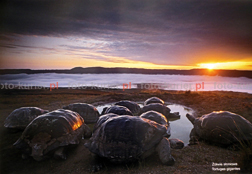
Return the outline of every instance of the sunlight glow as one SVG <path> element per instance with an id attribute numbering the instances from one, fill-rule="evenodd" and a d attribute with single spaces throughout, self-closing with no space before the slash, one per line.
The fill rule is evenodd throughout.
<path id="1" fill-rule="evenodd" d="M 201 68 L 206 68 L 210 70 L 215 69 L 250 69 L 247 67 L 251 66 L 252 62 L 240 61 L 237 61 L 233 62 L 226 62 L 210 63 L 204 63 L 196 64 Z"/>
<path id="2" fill-rule="evenodd" d="M 168 56 L 174 56 L 176 60 L 167 57 L 167 54 L 160 53 L 159 59 L 163 61 L 154 61 L 156 55 L 151 59 L 155 50 L 149 52 L 152 54 L 141 53 L 137 54 L 125 51 L 128 49 L 123 47 L 124 44 L 120 42 L 108 39 L 103 39 L 88 37 L 64 37 L 62 38 L 58 37 L 26 36 L 15 36 L 16 43 L 12 44 L 8 43 L 6 47 L 2 47 L 1 50 L 0 69 L 62 69 L 70 69 L 76 67 L 101 67 L 112 68 L 116 67 L 120 68 L 134 68 L 157 69 L 178 69 L 182 70 L 202 68 L 206 69 L 210 72 L 212 72 L 216 69 L 227 69 L 248 70 L 252 70 L 252 58 L 251 54 L 244 54 L 228 48 L 221 48 L 214 46 L 203 49 L 199 51 L 180 54 L 177 57 L 172 54 Z M 120 51 L 113 45 L 117 45 L 122 46 Z M 6 43 L 0 40 L 0 45 L 5 45 Z M 187 57 L 187 61 L 185 61 L 185 57 Z"/>
<path id="3" fill-rule="evenodd" d="M 83 125 L 83 121 L 79 118 L 77 116 L 77 120 L 75 124 L 73 126 L 72 124 L 72 129 L 75 130 L 79 128 L 79 127 Z M 80 117 L 80 116 L 79 115 L 79 117 Z"/>
<path id="4" fill-rule="evenodd" d="M 205 67 L 206 68 L 210 70 L 214 69 L 215 68 L 215 64 L 206 64 L 204 65 Z"/>

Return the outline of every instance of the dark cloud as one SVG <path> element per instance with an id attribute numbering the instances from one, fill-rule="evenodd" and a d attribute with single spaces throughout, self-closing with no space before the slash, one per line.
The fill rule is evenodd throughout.
<path id="1" fill-rule="evenodd" d="M 163 58 L 166 54 L 168 59 L 172 59 L 175 53 L 181 54 L 191 49 L 199 49 L 207 44 L 221 46 L 227 46 L 247 52 L 252 54 L 252 1 L 248 0 L 199 0 L 195 1 L 185 0 L 118 0 L 63 0 L 59 1 L 55 0 L 14 0 L 1 2 L 0 32 L 6 36 L 13 34 L 26 35 L 57 36 L 73 35 L 86 36 L 108 40 L 113 40 L 113 44 L 103 45 L 104 51 L 112 50 L 115 55 L 124 55 L 139 60 L 156 61 L 162 64 L 166 64 L 167 60 Z"/>
<path id="2" fill-rule="evenodd" d="M 12 53 L 19 54 L 23 54 L 24 52 L 33 53 L 31 52 L 36 53 L 34 52 L 38 53 L 45 52 L 43 53 L 47 52 L 54 53 L 58 52 L 58 50 L 54 48 L 46 47 L 31 46 L 27 45 L 10 44 L 1 44 L 0 42 L 0 48 L 7 50 L 5 49 L 11 49 L 12 51 Z"/>
<path id="3" fill-rule="evenodd" d="M 148 29 L 167 30 L 175 28 L 179 30 L 190 29 L 199 30 L 203 32 L 209 27 L 215 31 L 224 28 L 238 31 L 240 27 L 250 29 L 252 16 L 252 1 L 246 1 L 207 0 L 196 1 L 180 0 L 166 1 L 162 0 L 154 1 L 137 1 L 129 0 L 125 1 L 113 0 L 64 0 L 60 1 L 50 0 L 14 0 L 6 1 L 2 6 L 2 25 L 1 30 L 5 32 L 13 32 L 23 34 L 61 34 L 83 32 L 87 29 L 94 28 L 101 30 L 119 30 L 126 26 L 141 29 Z"/>
<path id="4" fill-rule="evenodd" d="M 0 45 L 0 47 L 4 48 L 8 48 L 15 49 L 17 47 L 10 45 Z"/>

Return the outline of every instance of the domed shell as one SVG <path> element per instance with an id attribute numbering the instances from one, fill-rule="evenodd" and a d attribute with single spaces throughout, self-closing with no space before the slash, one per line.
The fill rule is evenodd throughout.
<path id="1" fill-rule="evenodd" d="M 144 106 L 152 103 L 157 103 L 164 104 L 164 101 L 161 99 L 157 97 L 150 97 L 152 98 L 148 98 L 144 103 Z"/>
<path id="2" fill-rule="evenodd" d="M 128 162 L 133 161 L 140 158 L 143 153 L 149 150 L 154 147 L 162 140 L 164 135 L 166 131 L 165 127 L 155 122 L 148 119 L 138 117 L 138 116 L 124 116 L 117 116 L 111 117 L 97 127 L 89 141 L 89 142 L 84 145 L 92 152 L 100 156 L 108 159 L 113 162 L 117 162 L 119 163 L 124 162 Z"/>
<path id="3" fill-rule="evenodd" d="M 149 104 L 145 106 L 141 109 L 141 114 L 145 112 L 153 110 L 154 111 L 158 112 L 162 114 L 168 119 L 169 119 L 169 115 L 171 110 L 166 106 L 162 104 L 158 103 L 152 103 L 150 104 Z"/>
<path id="4" fill-rule="evenodd" d="M 31 156 L 36 160 L 40 161 L 51 151 L 55 150 L 60 147 L 66 146 L 70 144 L 79 144 L 81 138 L 83 133 L 91 135 L 91 132 L 85 124 L 83 118 L 77 113 L 69 110 L 59 109 L 40 116 L 34 119 L 26 128 L 19 139 L 14 145 L 18 149 L 22 150 L 23 154 Z"/>
<path id="5" fill-rule="evenodd" d="M 237 114 L 226 111 L 215 111 L 211 113 L 204 115 L 201 117 L 196 119 L 191 117 L 187 116 L 189 120 L 193 122 L 194 126 L 193 131 L 192 131 L 190 136 L 198 136 L 202 139 L 206 140 L 210 142 L 222 145 L 230 145 L 234 143 L 237 143 L 245 141 L 251 141 L 252 139 L 252 124 L 247 120 L 241 116 Z"/>
<path id="6" fill-rule="evenodd" d="M 123 106 L 115 105 L 112 106 L 107 108 L 104 114 L 113 113 L 119 115 L 129 115 L 133 116 L 132 112 L 127 108 Z"/>
<path id="7" fill-rule="evenodd" d="M 5 128 L 18 129 L 22 130 L 25 129 L 28 124 L 34 119 L 40 115 L 50 112 L 48 110 L 44 110 L 40 108 L 36 107 L 20 107 L 22 108 L 15 109 L 6 119 L 4 123 Z"/>
<path id="8" fill-rule="evenodd" d="M 148 111 L 140 115 L 141 118 L 144 118 L 149 119 L 158 123 L 162 125 L 167 126 L 168 124 L 168 122 L 165 116 L 162 114 L 158 112 L 151 110 L 152 111 Z"/>
<path id="9" fill-rule="evenodd" d="M 99 113 L 98 111 L 93 105 L 84 103 L 74 103 L 63 107 L 63 109 L 66 109 L 71 110 L 78 113 L 85 121 L 85 123 L 89 124 L 90 123 L 96 123 L 96 121 L 97 121 L 99 117 Z"/>
<path id="10" fill-rule="evenodd" d="M 171 132 L 170 132 L 171 130 L 170 125 L 165 116 L 162 114 L 158 112 L 154 111 L 148 111 L 140 115 L 140 118 L 143 118 L 151 120 L 157 122 L 157 123 L 162 125 L 166 127 L 167 129 L 166 134 L 163 136 L 169 137 L 171 136 Z"/>
<path id="11" fill-rule="evenodd" d="M 94 125 L 93 132 L 95 132 L 97 128 L 101 126 L 104 122 L 113 117 L 116 117 L 120 115 L 118 115 L 113 113 L 110 113 L 100 116 L 96 124 Z"/>
<path id="12" fill-rule="evenodd" d="M 113 105 L 116 105 L 123 106 L 129 109 L 133 114 L 133 115 L 137 115 L 139 114 L 141 109 L 139 105 L 136 103 L 132 101 L 127 100 L 123 100 L 118 102 L 117 102 Z"/>

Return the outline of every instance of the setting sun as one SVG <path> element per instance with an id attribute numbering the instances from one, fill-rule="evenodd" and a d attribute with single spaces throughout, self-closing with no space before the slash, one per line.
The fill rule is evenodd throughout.
<path id="1" fill-rule="evenodd" d="M 204 63 L 196 64 L 201 68 L 203 68 L 211 70 L 214 69 L 249 69 L 249 64 L 250 66 L 252 62 L 250 61 L 246 62 L 248 61 L 236 61 L 232 62 L 226 62 L 210 63 Z"/>
<path id="2" fill-rule="evenodd" d="M 214 69 L 215 65 L 213 64 L 209 64 L 208 63 L 207 68 L 211 70 L 212 69 Z"/>
<path id="3" fill-rule="evenodd" d="M 216 64 L 212 63 L 207 63 L 205 64 L 200 64 L 200 67 L 209 69 L 210 70 L 215 69 L 216 68 Z"/>

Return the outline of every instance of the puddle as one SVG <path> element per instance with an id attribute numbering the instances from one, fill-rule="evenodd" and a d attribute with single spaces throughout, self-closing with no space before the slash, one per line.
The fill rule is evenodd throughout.
<path id="1" fill-rule="evenodd" d="M 174 104 L 170 104 L 172 105 L 167 105 L 171 110 L 171 112 L 179 112 L 180 116 L 181 116 L 180 119 L 176 120 L 168 120 L 170 121 L 171 131 L 171 137 L 169 138 L 176 138 L 181 140 L 186 144 L 184 145 L 188 145 L 189 141 L 189 137 L 191 130 L 193 127 L 193 126 L 190 121 L 186 118 L 186 115 L 187 113 L 192 114 L 193 112 L 194 111 L 189 108 L 186 108 L 185 106 Z M 102 111 L 104 107 L 109 107 L 114 104 L 112 103 L 108 103 L 110 104 L 100 105 L 96 107 L 100 114 L 101 114 Z M 143 104 L 139 102 L 140 107 L 143 107 Z"/>
<path id="2" fill-rule="evenodd" d="M 112 103 L 110 104 L 100 105 L 96 107 L 99 113 L 101 114 L 103 110 L 103 108 L 108 107 L 109 107 L 113 104 Z"/>
<path id="3" fill-rule="evenodd" d="M 189 144 L 189 136 L 191 131 L 193 127 L 192 123 L 186 118 L 186 115 L 187 113 L 192 114 L 193 112 L 194 111 L 181 105 L 171 104 L 173 105 L 167 105 L 171 110 L 171 112 L 179 112 L 180 116 L 181 116 L 180 119 L 174 121 L 170 121 L 171 131 L 171 137 L 169 138 L 177 138 L 181 140 L 187 145 Z"/>

